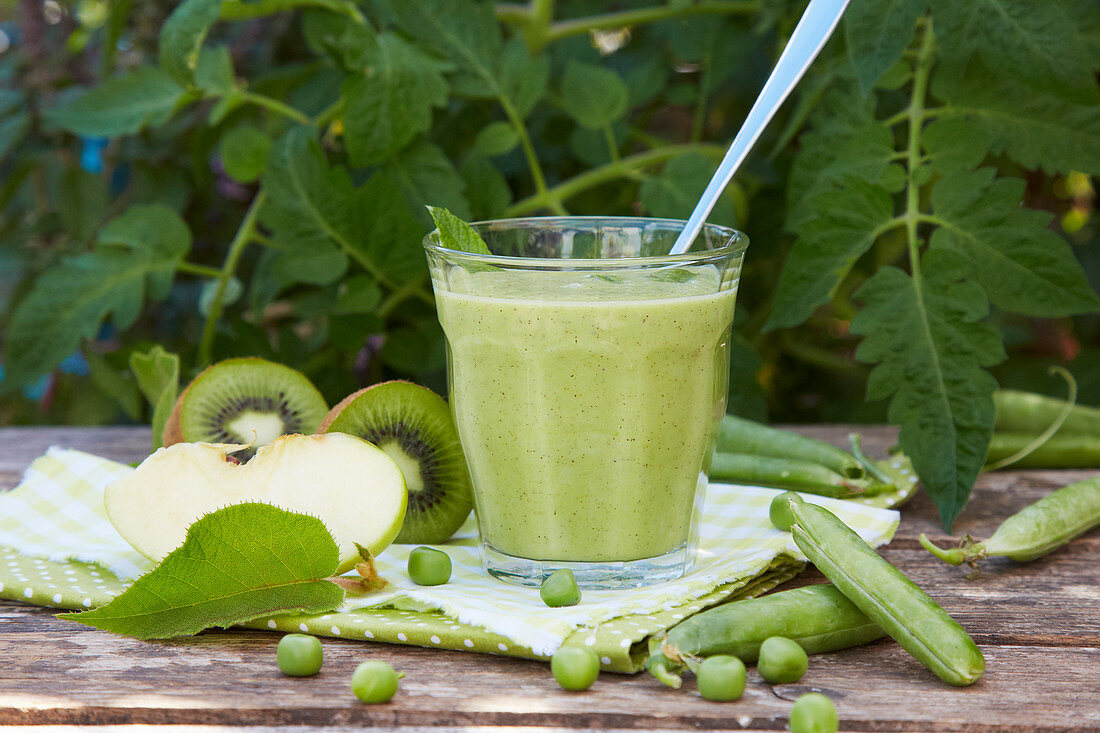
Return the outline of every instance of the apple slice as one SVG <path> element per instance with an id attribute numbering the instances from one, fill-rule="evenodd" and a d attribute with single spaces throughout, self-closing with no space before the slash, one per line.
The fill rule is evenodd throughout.
<path id="1" fill-rule="evenodd" d="M 157 563 L 183 543 L 188 527 L 201 516 L 231 504 L 253 501 L 268 503 L 287 510 L 316 516 L 324 522 L 340 548 L 340 574 L 350 569 L 360 560 L 355 542 L 378 554 L 392 542 L 403 524 L 408 494 L 402 473 L 392 459 L 374 445 L 348 434 L 332 433 L 320 435 L 287 435 L 259 448 L 252 459 L 240 464 L 231 454 L 246 447 L 232 444 L 180 443 L 157 450 L 127 476 L 107 486 L 105 493 L 106 514 L 119 533 L 139 552 Z"/>

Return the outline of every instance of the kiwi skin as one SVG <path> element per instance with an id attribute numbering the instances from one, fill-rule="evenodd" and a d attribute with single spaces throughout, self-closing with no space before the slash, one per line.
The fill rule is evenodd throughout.
<path id="1" fill-rule="evenodd" d="M 207 367 L 195 377 L 181 393 L 177 399 L 166 423 L 162 436 L 162 443 L 166 447 L 177 443 L 188 442 L 183 433 L 181 418 L 183 407 L 192 388 L 202 377 L 210 372 L 224 366 L 254 364 L 258 366 L 276 363 L 257 357 L 241 357 L 223 360 Z M 322 399 L 318 391 L 318 397 Z"/>
<path id="2" fill-rule="evenodd" d="M 410 489 L 405 523 L 394 542 L 398 543 L 437 544 L 446 540 L 463 524 L 473 505 L 469 474 L 449 408 L 442 398 L 427 388 L 405 381 L 395 380 L 374 385 L 351 394 L 330 410 L 319 426 L 318 432 L 347 432 L 377 444 L 392 457 L 406 474 L 406 482 Z M 398 434 L 385 433 L 380 440 L 375 432 L 393 426 L 385 424 L 373 425 L 363 424 L 364 414 L 382 410 L 385 418 L 392 417 L 383 410 L 388 405 L 394 405 L 420 424 L 404 423 L 405 430 Z M 413 463 L 420 471 L 419 477 L 407 475 Z M 422 441 L 421 450 L 403 443 L 407 441 Z M 431 491 L 442 492 L 433 497 Z"/>

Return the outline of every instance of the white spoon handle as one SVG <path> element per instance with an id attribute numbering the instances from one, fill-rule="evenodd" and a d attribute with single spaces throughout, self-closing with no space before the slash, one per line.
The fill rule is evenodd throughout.
<path id="1" fill-rule="evenodd" d="M 776 65 L 715 173 L 672 248 L 670 254 L 685 253 L 698 234 L 722 192 L 748 154 L 766 126 L 830 37 L 850 0 L 811 0 L 782 53 Z"/>

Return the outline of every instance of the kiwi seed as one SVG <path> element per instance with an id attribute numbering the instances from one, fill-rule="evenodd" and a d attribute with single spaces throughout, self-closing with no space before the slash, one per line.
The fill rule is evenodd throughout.
<path id="1" fill-rule="evenodd" d="M 343 432 L 358 436 L 378 446 L 395 461 L 405 477 L 409 495 L 404 523 L 395 543 L 437 544 L 446 540 L 463 524 L 472 507 L 472 494 L 467 467 L 448 405 L 441 397 L 425 387 L 402 381 L 390 381 L 355 392 L 333 408 L 321 423 L 318 432 Z"/>
<path id="2" fill-rule="evenodd" d="M 164 442 L 165 446 L 180 442 L 204 442 L 250 444 L 254 448 L 271 442 L 282 434 L 313 433 L 327 410 L 327 405 L 322 395 L 304 375 L 291 368 L 259 358 L 229 359 L 210 366 L 197 376 L 179 397 L 165 427 Z"/>

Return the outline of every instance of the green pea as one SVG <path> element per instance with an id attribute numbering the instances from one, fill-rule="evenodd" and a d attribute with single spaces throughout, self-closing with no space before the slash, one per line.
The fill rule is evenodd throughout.
<path id="1" fill-rule="evenodd" d="M 801 499 L 797 493 L 788 491 L 780 494 L 773 498 L 769 507 L 769 516 L 772 523 L 777 529 L 784 531 L 789 531 L 794 522 L 794 518 L 790 511 L 789 502 L 792 498 Z"/>
<path id="2" fill-rule="evenodd" d="M 767 639 L 761 644 L 757 666 L 758 671 L 765 680 L 774 684 L 795 682 L 802 678 L 808 667 L 808 657 L 804 649 L 798 644 L 790 639 L 778 635 Z"/>
<path id="3" fill-rule="evenodd" d="M 452 563 L 449 555 L 445 552 L 428 547 L 420 546 L 412 550 L 409 555 L 407 565 L 407 572 L 410 579 L 417 585 L 428 586 L 440 585 L 446 583 L 450 578 L 452 570 Z"/>
<path id="4" fill-rule="evenodd" d="M 540 589 L 540 596 L 546 605 L 552 607 L 560 607 L 577 605 L 581 599 L 581 594 L 572 570 L 563 568 L 553 572 L 542 582 Z"/>
<path id="5" fill-rule="evenodd" d="M 321 669 L 323 661 L 323 653 L 320 641 L 315 637 L 303 634 L 289 634 L 282 637 L 277 647 L 277 662 L 280 670 L 283 674 L 291 676 L 313 676 Z"/>
<path id="6" fill-rule="evenodd" d="M 839 726 L 838 716 L 834 705 L 830 698 L 820 693 L 807 693 L 797 698 L 791 711 L 789 725 L 792 733 L 837 733 Z"/>
<path id="7" fill-rule="evenodd" d="M 743 694 L 746 684 L 746 672 L 744 664 L 737 657 L 730 655 L 715 655 L 705 659 L 700 665 L 696 673 L 697 679 L 697 688 L 704 699 L 712 701 L 731 701 L 739 699 Z"/>
<path id="8" fill-rule="evenodd" d="M 553 655 L 551 659 L 551 670 L 555 679 L 562 688 L 573 691 L 580 691 L 588 689 L 599 676 L 599 661 L 596 655 L 592 650 L 585 647 L 561 647 Z"/>
<path id="9" fill-rule="evenodd" d="M 352 676 L 350 685 L 353 693 L 360 701 L 369 704 L 384 703 L 390 701 L 399 687 L 399 675 L 388 662 L 372 660 L 359 664 Z"/>

